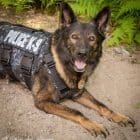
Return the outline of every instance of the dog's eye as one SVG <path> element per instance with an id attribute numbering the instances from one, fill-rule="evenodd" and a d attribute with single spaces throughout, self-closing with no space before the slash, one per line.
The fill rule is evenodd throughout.
<path id="1" fill-rule="evenodd" d="M 79 38 L 76 34 L 72 34 L 71 37 L 73 39 L 77 40 Z"/>
<path id="2" fill-rule="evenodd" d="M 91 35 L 93 36 L 90 36 L 88 37 L 89 41 L 95 41 L 96 40 L 95 36 Z"/>

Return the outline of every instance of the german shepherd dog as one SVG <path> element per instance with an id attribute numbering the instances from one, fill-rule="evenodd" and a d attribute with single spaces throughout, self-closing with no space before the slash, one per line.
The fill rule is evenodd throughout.
<path id="1" fill-rule="evenodd" d="M 92 18 L 90 22 L 86 23 L 82 23 L 78 21 L 73 11 L 70 6 L 66 3 L 62 3 L 61 7 L 60 22 L 60 28 L 55 31 L 52 36 L 50 45 L 51 51 L 55 64 L 56 69 L 60 76 L 66 84 L 71 90 L 71 91 L 75 91 L 79 93 L 79 95 L 75 97 L 75 96 L 70 97 L 70 99 L 89 108 L 97 111 L 102 116 L 110 120 L 123 126 L 130 124 L 134 127 L 134 123 L 133 119 L 119 113 L 113 111 L 100 102 L 95 99 L 85 88 L 85 84 L 89 76 L 90 76 L 97 65 L 102 55 L 102 43 L 105 38 L 105 32 L 110 14 L 110 11 L 108 7 L 103 8 L 97 15 L 96 17 Z M 106 128 L 102 126 L 102 125 L 90 120 L 86 117 L 80 112 L 74 109 L 72 109 L 64 105 L 58 103 L 54 101 L 54 96 L 57 95 L 57 91 L 54 85 L 51 80 L 50 76 L 44 65 L 41 65 L 39 70 L 34 76 L 34 81 L 31 89 L 34 94 L 34 98 L 36 107 L 48 113 L 54 114 L 79 124 L 83 127 L 90 133 L 95 136 L 102 135 L 106 137 L 109 133 Z"/>

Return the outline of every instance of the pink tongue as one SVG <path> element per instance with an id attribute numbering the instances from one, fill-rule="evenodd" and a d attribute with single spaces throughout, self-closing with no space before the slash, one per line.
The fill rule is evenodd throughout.
<path id="1" fill-rule="evenodd" d="M 78 60 L 75 61 L 75 65 L 79 70 L 80 68 L 80 70 L 85 68 L 86 64 L 85 62 Z"/>

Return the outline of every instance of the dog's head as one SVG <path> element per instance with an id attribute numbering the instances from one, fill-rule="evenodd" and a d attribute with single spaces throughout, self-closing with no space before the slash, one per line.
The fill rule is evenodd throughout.
<path id="1" fill-rule="evenodd" d="M 59 54 L 62 61 L 66 64 L 72 67 L 73 70 L 77 72 L 83 72 L 85 71 L 87 66 L 97 61 L 101 55 L 102 51 L 102 43 L 105 37 L 104 35 L 105 29 L 107 25 L 109 16 L 110 15 L 110 11 L 108 7 L 106 7 L 99 12 L 96 17 L 92 18 L 91 22 L 86 23 L 82 23 L 78 21 L 73 11 L 70 6 L 66 3 L 62 3 L 61 8 L 60 20 L 61 28 L 54 33 L 57 34 L 55 38 L 57 41 L 57 50 Z"/>

